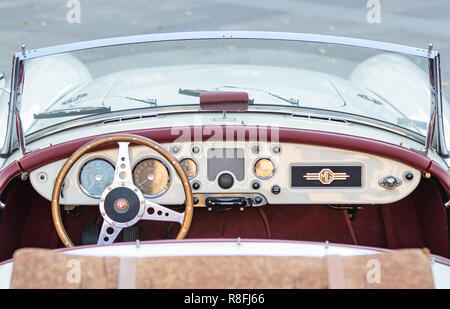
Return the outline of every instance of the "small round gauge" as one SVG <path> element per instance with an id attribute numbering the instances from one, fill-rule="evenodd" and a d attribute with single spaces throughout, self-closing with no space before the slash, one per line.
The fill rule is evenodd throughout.
<path id="1" fill-rule="evenodd" d="M 155 197 L 163 194 L 167 189 L 169 185 L 169 172 L 166 166 L 160 161 L 156 159 L 144 159 L 138 163 L 135 167 L 133 171 L 133 178 L 134 182 L 141 190 L 144 194 L 148 196 Z"/>
<path id="2" fill-rule="evenodd" d="M 180 161 L 180 164 L 188 177 L 188 178 L 192 178 L 196 176 L 198 168 L 196 162 L 193 160 L 189 158 L 187 158 Z"/>
<path id="3" fill-rule="evenodd" d="M 83 191 L 88 195 L 96 198 L 100 197 L 106 188 L 113 182 L 115 169 L 112 164 L 107 161 L 103 159 L 95 159 L 89 161 L 83 165 L 80 171 L 79 178 L 80 184 Z"/>
<path id="4" fill-rule="evenodd" d="M 254 171 L 257 177 L 258 177 L 262 179 L 267 179 L 273 176 L 275 169 L 273 162 L 269 159 L 265 158 L 262 158 L 257 161 L 254 167 Z"/>

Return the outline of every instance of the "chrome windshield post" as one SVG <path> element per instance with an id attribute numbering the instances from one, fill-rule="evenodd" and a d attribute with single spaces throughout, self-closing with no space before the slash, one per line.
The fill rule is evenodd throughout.
<path id="1" fill-rule="evenodd" d="M 19 54 L 16 53 L 13 58 L 13 67 L 12 72 L 10 97 L 9 101 L 7 127 L 5 142 L 0 154 L 2 156 L 6 156 L 11 153 L 12 148 L 14 147 L 14 143 L 18 143 L 23 153 L 26 148 L 20 118 L 20 96 L 22 95 L 24 82 L 24 61 Z"/>
<path id="2" fill-rule="evenodd" d="M 25 45 L 22 45 L 20 53 L 14 54 L 13 61 L 13 66 L 11 84 L 11 88 L 9 106 L 8 110 L 9 112 L 7 127 L 6 138 L 4 146 L 0 153 L 0 156 L 8 155 L 17 145 L 21 150 L 23 156 L 30 152 L 26 146 L 25 136 L 20 115 L 21 105 L 21 97 L 23 93 L 25 74 L 24 64 L 26 57 Z"/>
<path id="3" fill-rule="evenodd" d="M 446 146 L 443 123 L 443 114 L 442 99 L 440 65 L 440 55 L 438 51 L 433 52 L 429 48 L 429 78 L 431 86 L 431 112 L 424 152 L 426 156 L 436 140 L 436 149 L 438 153 L 444 156 L 449 155 Z"/>
<path id="4" fill-rule="evenodd" d="M 434 71 L 436 76 L 435 81 L 436 92 L 437 104 L 436 109 L 437 109 L 436 113 L 437 121 L 438 145 L 437 150 L 441 155 L 445 156 L 449 155 L 446 145 L 443 115 L 443 111 L 442 88 L 441 76 L 440 61 L 440 53 L 436 51 L 436 55 L 434 63 L 435 67 Z"/>

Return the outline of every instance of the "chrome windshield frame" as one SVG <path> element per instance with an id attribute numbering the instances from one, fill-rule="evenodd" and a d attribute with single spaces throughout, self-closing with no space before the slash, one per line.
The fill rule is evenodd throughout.
<path id="1" fill-rule="evenodd" d="M 31 151 L 26 146 L 25 138 L 20 119 L 20 101 L 25 78 L 24 73 L 24 64 L 26 60 L 64 53 L 104 47 L 159 42 L 220 39 L 241 39 L 287 41 L 329 44 L 365 48 L 410 55 L 429 59 L 429 76 L 432 92 L 430 119 L 424 149 L 419 151 L 426 156 L 434 143 L 439 154 L 446 157 L 448 153 L 446 147 L 443 126 L 442 99 L 440 69 L 440 56 L 438 51 L 431 50 L 433 48 L 424 49 L 389 43 L 344 37 L 313 34 L 278 32 L 244 31 L 201 31 L 199 32 L 181 32 L 120 37 L 96 40 L 80 42 L 38 49 L 27 50 L 22 45 L 22 50 L 14 54 L 9 109 L 6 138 L 3 148 L 0 153 L 2 157 L 8 156 L 15 148 L 19 147 L 24 155 Z"/>

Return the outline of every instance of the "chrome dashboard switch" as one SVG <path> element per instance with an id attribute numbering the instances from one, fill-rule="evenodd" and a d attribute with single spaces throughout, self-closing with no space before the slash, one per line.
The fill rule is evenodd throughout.
<path id="1" fill-rule="evenodd" d="M 395 188 L 401 185 L 402 184 L 402 180 L 393 176 L 386 176 L 378 181 L 378 184 L 383 187 L 390 190 Z"/>

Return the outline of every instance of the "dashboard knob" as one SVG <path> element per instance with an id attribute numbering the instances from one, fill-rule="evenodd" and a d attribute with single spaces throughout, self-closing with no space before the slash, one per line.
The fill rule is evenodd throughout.
<path id="1" fill-rule="evenodd" d="M 198 190 L 200 187 L 200 183 L 196 182 L 195 181 L 192 185 L 192 187 L 194 190 Z"/>
<path id="2" fill-rule="evenodd" d="M 275 153 L 280 153 L 281 151 L 281 147 L 278 145 L 276 145 L 272 147 L 272 151 Z"/>
<path id="3" fill-rule="evenodd" d="M 232 187 L 234 183 L 234 180 L 231 174 L 227 173 L 224 173 L 219 176 L 218 181 L 219 186 L 223 189 L 228 189 Z"/>
<path id="4" fill-rule="evenodd" d="M 390 175 L 383 178 L 378 181 L 378 184 L 383 187 L 390 190 L 395 188 L 401 185 L 402 183 L 403 182 L 399 179 L 395 177 Z"/>
<path id="5" fill-rule="evenodd" d="M 174 146 L 171 148 L 171 152 L 175 154 L 179 152 L 181 150 L 179 146 Z"/>
<path id="6" fill-rule="evenodd" d="M 395 178 L 391 176 L 387 177 L 386 176 L 385 182 L 386 186 L 391 188 L 396 186 L 397 182 L 396 178 Z"/>
<path id="7" fill-rule="evenodd" d="M 271 191 L 274 195 L 278 195 L 281 191 L 281 189 L 278 185 L 274 185 L 273 187 L 272 185 Z"/>
<path id="8" fill-rule="evenodd" d="M 260 183 L 258 181 L 254 181 L 254 183 L 253 181 L 251 185 L 252 187 L 252 188 L 256 190 L 260 188 Z"/>
<path id="9" fill-rule="evenodd" d="M 253 198 L 253 202 L 258 205 L 258 204 L 262 203 L 263 200 L 261 196 L 257 196 Z"/>
<path id="10" fill-rule="evenodd" d="M 252 153 L 257 154 L 260 152 L 260 148 L 259 145 L 253 145 L 251 148 Z"/>
<path id="11" fill-rule="evenodd" d="M 404 177 L 406 180 L 411 181 L 414 177 L 413 173 L 411 172 L 406 172 L 404 176 Z"/>

